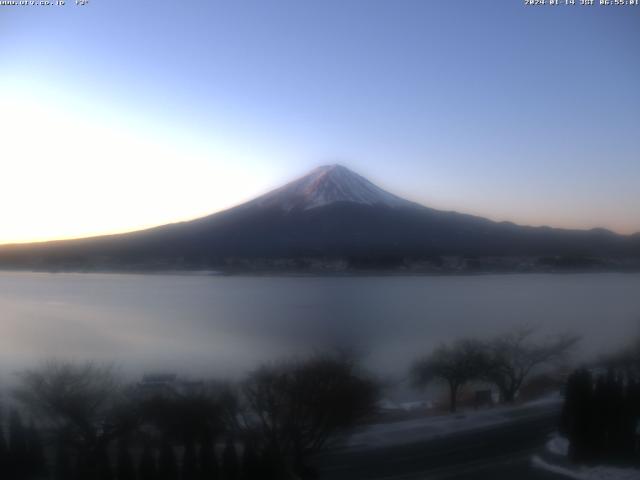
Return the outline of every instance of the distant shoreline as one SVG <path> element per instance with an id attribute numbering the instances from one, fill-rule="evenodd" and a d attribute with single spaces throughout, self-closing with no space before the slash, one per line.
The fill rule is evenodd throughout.
<path id="1" fill-rule="evenodd" d="M 597 269 L 522 270 L 470 271 L 439 271 L 374 270 L 326 271 L 261 270 L 224 270 L 172 269 L 161 270 L 151 269 L 30 269 L 0 268 L 0 274 L 72 274 L 76 275 L 85 274 L 128 275 L 163 276 L 214 277 L 270 277 L 293 278 L 355 278 L 378 277 L 469 277 L 523 275 L 570 275 L 593 274 L 640 274 L 640 268 Z"/>

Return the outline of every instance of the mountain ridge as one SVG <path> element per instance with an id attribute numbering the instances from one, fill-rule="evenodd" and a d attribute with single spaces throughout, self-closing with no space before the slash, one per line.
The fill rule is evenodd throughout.
<path id="1" fill-rule="evenodd" d="M 226 269 L 230 268 L 283 270 L 304 268 L 349 270 L 362 268 L 397 269 L 413 269 L 418 265 L 427 270 L 446 271 L 442 258 L 457 257 L 470 260 L 476 267 L 487 264 L 490 271 L 499 263 L 503 269 L 519 270 L 525 263 L 530 270 L 554 268 L 564 265 L 572 267 L 640 264 L 640 235 L 620 235 L 604 229 L 576 230 L 523 226 L 508 222 L 497 222 L 478 216 L 432 209 L 404 199 L 384 190 L 363 177 L 340 165 L 327 165 L 314 169 L 310 173 L 243 204 L 200 218 L 128 233 L 69 240 L 0 246 L 0 268 L 57 270 L 151 270 Z"/>

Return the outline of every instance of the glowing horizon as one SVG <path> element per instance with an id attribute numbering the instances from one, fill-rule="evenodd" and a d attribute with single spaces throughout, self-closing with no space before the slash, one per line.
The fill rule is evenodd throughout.
<path id="1" fill-rule="evenodd" d="M 227 209 L 226 207 L 221 209 L 213 211 L 200 216 L 195 216 L 171 219 L 163 223 L 143 225 L 143 224 L 127 229 L 113 230 L 109 231 L 98 230 L 75 235 L 63 236 L 48 236 L 20 239 L 4 242 L 0 241 L 0 246 L 50 242 L 57 241 L 74 240 L 105 236 L 125 234 L 154 228 L 174 223 L 186 222 L 218 213 Z M 548 223 L 525 223 L 512 220 L 491 218 L 490 216 L 472 212 L 441 208 L 437 210 L 455 211 L 459 213 L 468 214 L 485 218 L 495 222 L 511 222 L 522 226 L 539 227 L 547 227 L 560 229 L 579 230 L 606 229 L 618 234 L 627 236 L 631 235 L 640 234 L 640 231 L 620 231 L 595 225 L 593 226 L 587 226 L 579 225 L 571 226 Z M 228 208 L 233 208 L 234 204 Z"/>

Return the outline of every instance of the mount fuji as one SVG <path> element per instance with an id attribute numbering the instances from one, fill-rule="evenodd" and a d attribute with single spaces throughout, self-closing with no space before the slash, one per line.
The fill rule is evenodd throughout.
<path id="1" fill-rule="evenodd" d="M 386 191 L 343 166 L 329 165 L 315 169 L 305 176 L 239 206 L 198 219 L 125 234 L 31 244 L 8 245 L 0 247 L 0 267 L 7 269 L 64 270 L 135 270 L 280 269 L 345 270 L 369 268 L 384 269 L 445 270 L 534 270 L 565 267 L 578 268 L 601 266 L 640 265 L 640 237 L 619 235 L 603 229 L 575 230 L 520 226 L 459 213 L 436 210 L 406 200 Z"/>

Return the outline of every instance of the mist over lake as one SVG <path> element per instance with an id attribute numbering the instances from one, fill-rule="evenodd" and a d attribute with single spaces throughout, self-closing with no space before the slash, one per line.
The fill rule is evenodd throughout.
<path id="1" fill-rule="evenodd" d="M 0 351 L 3 375 L 52 357 L 79 360 L 110 361 L 134 376 L 148 371 L 167 370 L 195 376 L 235 377 L 265 362 L 335 347 L 354 348 L 363 354 L 366 366 L 385 376 L 401 378 L 415 356 L 430 351 L 435 345 L 463 336 L 486 337 L 524 323 L 537 326 L 543 335 L 571 331 L 584 336 L 576 356 L 590 356 L 620 346 L 640 329 L 640 274 L 517 275 L 380 277 L 250 277 L 246 276 L 12 273 L 4 272 L 0 274 Z"/>

